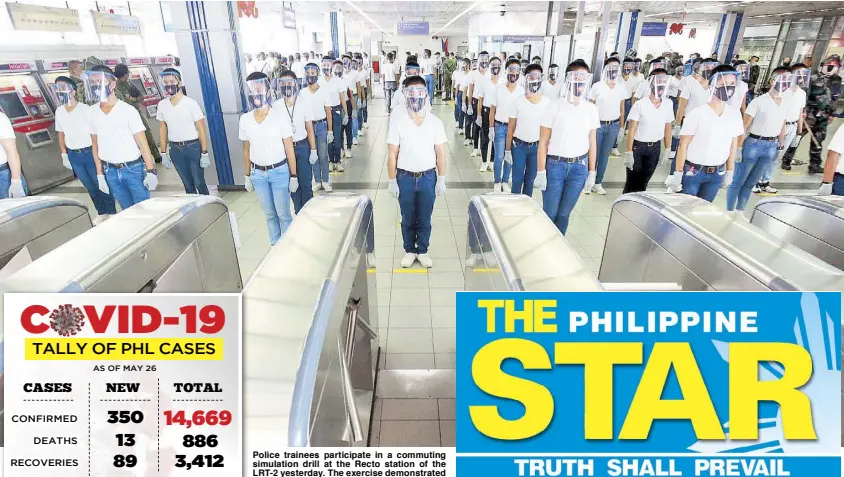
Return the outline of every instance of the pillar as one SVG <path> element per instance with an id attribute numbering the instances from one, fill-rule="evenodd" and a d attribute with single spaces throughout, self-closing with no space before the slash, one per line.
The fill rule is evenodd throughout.
<path id="1" fill-rule="evenodd" d="M 246 73 L 239 40 L 237 8 L 233 2 L 171 1 L 170 6 L 184 84 L 189 95 L 196 100 L 205 111 L 209 142 L 220 190 L 241 188 L 244 182 L 244 163 L 241 142 L 238 137 L 239 120 L 246 102 L 244 89 Z"/>
<path id="2" fill-rule="evenodd" d="M 727 12 L 721 16 L 712 51 L 717 53 L 717 59 L 723 63 L 729 62 L 734 54 L 737 53 L 740 48 L 744 30 L 743 12 Z"/>
<path id="3" fill-rule="evenodd" d="M 339 29 L 338 24 L 338 12 L 333 11 L 329 13 L 329 24 L 331 37 L 332 47 L 332 51 L 336 59 L 340 56 Z"/>
<path id="4" fill-rule="evenodd" d="M 612 2 L 602 2 L 601 17 L 601 26 L 599 31 L 596 36 L 596 44 L 594 50 L 593 62 L 591 66 L 594 79 L 598 79 L 601 75 L 604 64 L 604 61 L 608 54 L 606 50 L 606 43 L 609 26 L 609 20 L 611 13 Z"/>
<path id="5" fill-rule="evenodd" d="M 630 12 L 624 12 L 620 13 L 617 29 L 616 41 L 614 50 L 619 52 L 619 56 L 623 58 L 626 52 L 632 48 L 638 50 L 638 45 L 641 34 L 642 24 L 639 11 L 634 11 Z"/>

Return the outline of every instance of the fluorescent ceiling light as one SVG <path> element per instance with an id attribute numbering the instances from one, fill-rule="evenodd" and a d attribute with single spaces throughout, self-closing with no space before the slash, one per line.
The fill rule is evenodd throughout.
<path id="1" fill-rule="evenodd" d="M 449 26 L 453 23 L 458 19 L 476 7 L 485 0 L 478 0 L 448 22 L 442 27 L 432 34 L 431 36 L 436 36 L 440 32 Z"/>
<path id="2" fill-rule="evenodd" d="M 391 35 L 392 33 L 387 31 L 383 28 L 373 19 L 369 15 L 363 11 L 355 4 L 349 0 L 345 1 L 351 6 L 368 21 L 375 26 L 378 30 L 387 35 Z"/>

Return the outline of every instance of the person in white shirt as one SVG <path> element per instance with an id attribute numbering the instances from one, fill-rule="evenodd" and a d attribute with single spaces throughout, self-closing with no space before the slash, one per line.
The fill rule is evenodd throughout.
<path id="1" fill-rule="evenodd" d="M 601 81 L 594 83 L 589 92 L 589 100 L 596 104 L 599 114 L 600 126 L 596 134 L 597 147 L 596 154 L 596 182 L 592 188 L 583 191 L 588 194 L 593 192 L 606 196 L 606 191 L 602 186 L 602 182 L 608 163 L 611 150 L 618 139 L 626 118 L 625 104 L 629 103 L 629 93 L 624 83 L 620 82 L 620 64 L 618 59 L 610 57 L 606 61 L 603 69 Z"/>
<path id="2" fill-rule="evenodd" d="M 790 171 L 793 165 L 800 165 L 802 162 L 794 160 L 794 156 L 799 145 L 801 137 L 807 129 L 804 119 L 807 97 L 807 92 L 810 85 L 811 71 L 803 62 L 792 65 L 791 70 L 794 76 L 792 87 L 783 95 L 789 104 L 787 119 L 787 131 L 786 140 L 787 150 L 780 156 L 782 170 Z"/>
<path id="3" fill-rule="evenodd" d="M 381 62 L 380 69 L 382 83 L 384 86 L 387 113 L 390 114 L 392 110 L 392 104 L 391 102 L 393 93 L 397 90 L 397 81 L 396 77 L 398 76 L 396 69 L 397 65 L 393 62 L 395 61 L 393 53 L 387 53 L 386 61 Z"/>
<path id="4" fill-rule="evenodd" d="M 497 101 L 495 97 L 497 88 L 500 84 L 499 77 L 501 70 L 501 62 L 499 58 L 494 57 L 490 59 L 489 68 L 489 76 L 481 78 L 482 86 L 480 95 L 478 99 L 478 106 L 481 115 L 480 120 L 480 133 L 481 161 L 479 172 L 484 172 L 492 169 L 493 157 L 495 153 L 493 144 L 493 151 L 491 151 L 489 156 L 490 160 L 487 160 L 490 144 L 493 143 L 494 135 L 494 120 L 491 114 L 491 105 Z"/>
<path id="5" fill-rule="evenodd" d="M 737 84 L 736 93 L 733 95 L 728 103 L 731 106 L 740 110 L 743 115 L 745 113 L 747 102 L 747 93 L 749 89 L 748 83 L 750 76 L 750 69 L 748 64 L 743 60 L 738 60 L 733 63 L 734 68 L 739 72 L 739 80 Z"/>
<path id="6" fill-rule="evenodd" d="M 738 139 L 744 135 L 744 126 L 739 111 L 728 106 L 727 102 L 735 91 L 737 80 L 737 72 L 730 65 L 720 65 L 714 69 L 710 78 L 710 97 L 708 103 L 691 111 L 683 122 L 676 158 L 676 167 L 673 173 L 665 179 L 665 184 L 670 192 L 680 192 L 698 197 L 711 202 L 715 199 L 719 189 L 732 182 L 734 161 L 736 156 Z"/>
<path id="7" fill-rule="evenodd" d="M 270 72 L 265 53 L 260 51 L 257 56 L 253 67 L 255 72 L 260 72 L 265 74 L 269 74 Z"/>
<path id="8" fill-rule="evenodd" d="M 399 110 L 398 116 L 407 113 L 404 110 L 406 106 L 406 99 L 403 93 L 403 88 L 400 88 L 393 93 L 392 104 L 394 105 L 393 110 Z M 420 76 L 421 67 L 411 57 L 411 61 L 405 65 L 405 74 L 407 78 L 416 76 Z"/>
<path id="9" fill-rule="evenodd" d="M 680 93 L 684 79 L 682 65 L 675 68 L 674 74 L 671 78 L 669 84 L 668 94 L 673 104 L 673 111 L 675 118 L 678 111 Z M 671 149 L 669 156 L 672 161 L 669 171 L 673 171 L 676 160 L 676 151 L 679 144 L 679 138 L 673 135 L 673 128 L 672 131 Z"/>
<path id="10" fill-rule="evenodd" d="M 4 113 L 0 111 L 0 199 L 25 197 L 27 194 L 26 182 L 21 173 L 21 168 L 20 157 L 17 150 L 15 133 L 10 119 Z"/>
<path id="11" fill-rule="evenodd" d="M 557 64 L 550 64 L 548 71 L 547 80 L 543 81 L 541 89 L 542 95 L 552 100 L 555 100 L 559 98 L 562 84 L 559 80 L 559 68 Z"/>
<path id="12" fill-rule="evenodd" d="M 406 105 L 402 112 L 391 117 L 388 136 L 388 157 L 387 168 L 389 193 L 398 199 L 402 219 L 401 226 L 405 255 L 401 261 L 401 267 L 410 268 L 417 259 L 424 268 L 432 268 L 433 262 L 428 254 L 432 227 L 431 220 L 436 196 L 443 194 L 446 190 L 445 175 L 445 150 L 447 139 L 442 121 L 429 111 L 427 85 L 421 76 L 410 76 L 403 83 Z"/>
<path id="13" fill-rule="evenodd" d="M 248 111 L 239 118 L 239 137 L 243 144 L 245 179 L 245 187 L 247 191 L 256 193 L 260 205 L 265 215 L 271 246 L 276 244 L 291 224 L 290 195 L 298 190 L 299 186 L 292 138 L 293 132 L 291 122 L 281 109 L 271 107 L 272 103 L 271 85 L 266 75 L 255 71 L 247 77 Z"/>
<path id="14" fill-rule="evenodd" d="M 332 111 L 333 101 L 328 97 L 329 89 L 328 85 L 319 85 L 320 69 L 315 62 L 310 62 L 305 65 L 305 82 L 307 86 L 300 93 L 300 99 L 310 112 L 311 121 L 316 151 L 312 149 L 309 154 L 309 162 L 313 171 L 313 193 L 323 188 L 327 193 L 332 191 L 329 173 L 329 149 L 328 134 L 332 129 L 333 124 Z"/>
<path id="15" fill-rule="evenodd" d="M 55 125 L 63 164 L 66 168 L 71 169 L 86 189 L 94 205 L 98 215 L 94 223 L 98 223 L 116 213 L 115 199 L 112 195 L 99 190 L 97 180 L 97 170 L 93 159 L 89 106 L 77 101 L 77 87 L 73 79 L 65 76 L 58 76 L 55 82 L 55 90 L 60 104 L 55 113 Z"/>
<path id="16" fill-rule="evenodd" d="M 693 74 L 687 78 L 681 89 L 679 104 L 674 127 L 673 134 L 679 138 L 682 122 L 686 115 L 707 103 L 711 97 L 709 80 L 718 64 L 717 60 L 711 59 L 696 59 L 693 64 Z"/>
<path id="17" fill-rule="evenodd" d="M 565 81 L 561 93 L 563 97 L 556 101 L 544 112 L 541 122 L 539 145 L 537 154 L 538 170 L 535 185 L 542 191 L 544 211 L 555 224 L 562 234 L 566 234 L 570 215 L 584 189 L 591 189 L 595 182 L 596 172 L 597 131 L 600 127 L 598 107 L 587 99 L 592 80 L 588 65 L 583 60 L 576 60 L 567 67 Z"/>
<path id="18" fill-rule="evenodd" d="M 86 95 L 93 106 L 89 109 L 92 140 L 92 151 L 97 172 L 98 188 L 104 193 L 111 192 L 123 210 L 150 197 L 150 191 L 154 191 L 158 184 L 154 162 L 146 137 L 146 128 L 137 109 L 125 102 L 118 100 L 115 94 L 117 80 L 112 70 L 104 65 L 96 65 L 85 76 Z"/>
<path id="19" fill-rule="evenodd" d="M 359 101 L 360 85 L 359 76 L 356 70 L 355 60 L 347 55 L 343 57 L 343 80 L 345 81 L 347 92 L 347 106 L 346 110 L 349 115 L 347 122 L 344 125 L 344 132 L 346 139 L 346 149 L 341 155 L 348 159 L 352 159 L 352 146 L 358 144 L 358 124 L 357 111 L 360 105 Z"/>
<path id="20" fill-rule="evenodd" d="M 470 114 L 471 120 L 470 126 L 472 127 L 471 134 L 472 144 L 473 150 L 469 157 L 476 157 L 480 156 L 480 137 L 482 122 L 482 110 L 479 102 L 484 93 L 483 91 L 485 80 L 488 76 L 489 59 L 489 55 L 485 50 L 479 54 L 477 70 L 471 72 L 468 81 L 468 97 L 471 102 L 467 109 Z"/>
<path id="21" fill-rule="evenodd" d="M 747 138 L 739 141 L 738 146 L 742 149 L 737 153 L 735 175 L 727 191 L 727 211 L 744 210 L 754 187 L 776 159 L 779 151 L 784 151 L 785 139 L 785 124 L 788 105 L 781 94 L 791 87 L 792 75 L 788 67 L 781 66 L 773 70 L 770 80 L 770 88 L 768 92 L 753 99 L 747 108 L 744 119 L 744 126 L 747 132 Z"/>
<path id="22" fill-rule="evenodd" d="M 672 135 L 672 124 L 674 120 L 673 107 L 667 96 L 670 79 L 665 68 L 651 69 L 648 82 L 650 94 L 634 104 L 628 116 L 629 128 L 623 162 L 626 168 L 626 180 L 623 193 L 645 191 L 654 172 L 659 164 L 665 164 L 668 160 Z M 664 147 L 660 148 L 661 142 Z"/>
<path id="23" fill-rule="evenodd" d="M 828 145 L 827 159 L 824 165 L 824 171 L 823 180 L 818 192 L 818 195 L 824 196 L 829 195 L 844 196 L 844 161 L 841 160 L 841 155 L 844 154 L 844 127 L 839 127 L 833 136 Z M 806 68 L 802 63 L 801 67 Z"/>
<path id="24" fill-rule="evenodd" d="M 304 81 L 304 63 L 302 62 L 300 53 L 294 53 L 294 59 L 290 66 L 290 70 L 295 74 L 297 79 L 298 79 L 300 88 L 304 87 L 303 79 Z"/>
<path id="25" fill-rule="evenodd" d="M 434 75 L 436 66 L 431 56 L 432 53 L 430 49 L 423 49 L 423 58 L 420 64 L 422 75 L 425 81 L 428 92 L 428 99 L 430 104 L 432 104 L 434 93 Z"/>
<path id="26" fill-rule="evenodd" d="M 472 105 L 472 90 L 474 79 L 477 74 L 478 60 L 473 58 L 470 62 L 470 68 L 467 72 L 463 80 L 465 84 L 465 90 L 463 97 L 462 109 L 464 113 L 464 123 L 465 135 L 464 146 L 474 146 L 473 141 L 473 130 L 475 118 L 475 111 Z"/>
<path id="27" fill-rule="evenodd" d="M 617 81 L 620 85 L 624 86 L 624 91 L 627 93 L 624 101 L 624 111 L 629 112 L 632 107 L 632 103 L 631 101 L 632 95 L 635 90 L 631 90 L 634 82 L 633 73 L 636 64 L 634 58 L 625 57 L 621 64 L 621 76 Z M 622 124 L 619 130 L 619 133 L 614 142 L 611 154 L 613 156 L 619 156 L 618 143 L 623 136 L 627 124 Z"/>
<path id="28" fill-rule="evenodd" d="M 628 112 L 632 110 L 632 106 L 640 99 L 648 97 L 651 92 L 650 81 L 646 80 L 643 73 L 638 76 L 640 80 L 631 97 L 631 108 Z M 661 56 L 650 60 L 648 71 L 652 71 L 656 69 L 665 69 L 665 60 Z"/>
<path id="29" fill-rule="evenodd" d="M 167 68 L 161 74 L 162 83 L 167 97 L 159 102 L 156 117 L 160 124 L 161 154 L 163 163 L 167 168 L 174 164 L 187 194 L 209 194 L 204 172 L 210 164 L 210 158 L 208 154 L 205 122 L 205 118 L 197 102 L 183 93 L 181 76 L 175 69 Z"/>
<path id="30" fill-rule="evenodd" d="M 511 193 L 532 196 L 535 180 L 537 176 L 537 152 L 540 139 L 540 125 L 544 114 L 553 101 L 540 93 L 542 82 L 542 67 L 532 63 L 525 69 L 525 94 L 514 101 L 510 113 L 504 156 L 504 160 L 512 165 L 513 176 L 512 181 Z"/>
<path id="31" fill-rule="evenodd" d="M 358 136 L 361 137 L 365 135 L 365 130 L 368 126 L 368 110 L 367 91 L 368 73 L 365 68 L 362 56 L 355 57 L 354 65 L 357 67 L 358 81 L 358 90 L 359 90 L 357 114 Z"/>
<path id="32" fill-rule="evenodd" d="M 330 171 L 344 172 L 344 168 L 341 160 L 343 127 L 348 118 L 346 111 L 347 103 L 347 91 L 342 77 L 343 69 L 342 62 L 335 60 L 331 56 L 327 55 L 321 59 L 321 88 L 325 88 L 326 106 L 331 108 L 330 121 L 331 126 L 328 130 L 327 134 L 329 165 Z"/>
<path id="33" fill-rule="evenodd" d="M 298 186 L 296 190 L 291 190 L 291 195 L 296 215 L 313 196 L 312 179 L 312 165 L 318 161 L 318 155 L 314 130 L 314 122 L 315 118 L 314 109 L 309 103 L 307 98 L 303 98 L 299 85 L 299 80 L 291 69 L 282 73 L 281 77 L 275 81 L 274 89 L 278 92 L 279 101 L 272 104 L 272 108 L 282 114 L 291 124 L 293 148 L 296 165 L 295 170 L 298 177 Z"/>
<path id="34" fill-rule="evenodd" d="M 465 113 L 463 109 L 464 99 L 466 92 L 466 77 L 470 68 L 470 60 L 464 58 L 459 61 L 459 65 L 452 74 L 452 83 L 454 90 L 454 116 L 457 129 L 460 135 L 464 135 L 464 119 Z"/>
<path id="35" fill-rule="evenodd" d="M 507 82 L 499 82 L 490 104 L 490 116 L 493 120 L 494 135 L 493 154 L 494 187 L 493 192 L 505 192 L 505 184 L 509 183 L 512 163 L 504 161 L 505 145 L 507 139 L 510 119 L 512 110 L 516 101 L 525 95 L 525 90 L 517 85 L 520 75 L 520 65 L 518 60 L 512 59 L 507 62 L 505 73 Z M 508 187 L 507 192 L 511 192 Z"/>

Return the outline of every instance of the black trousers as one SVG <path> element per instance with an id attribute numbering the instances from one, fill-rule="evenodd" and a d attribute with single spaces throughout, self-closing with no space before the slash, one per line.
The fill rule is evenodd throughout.
<path id="1" fill-rule="evenodd" d="M 661 150 L 661 141 L 650 143 L 642 142 L 634 140 L 633 147 L 634 164 L 632 169 L 626 169 L 626 180 L 623 193 L 638 192 L 642 192 L 646 190 L 648 183 L 653 175 L 658 164 Z"/>
<path id="2" fill-rule="evenodd" d="M 465 114 L 466 108 L 464 108 L 464 120 L 465 138 L 469 140 L 473 139 L 473 131 L 475 118 L 478 113 L 475 110 L 475 106 L 477 105 L 477 101 L 469 99 L 467 103 L 472 106 L 473 111 L 472 115 Z"/>
<path id="3" fill-rule="evenodd" d="M 347 110 L 349 115 L 347 125 L 343 126 L 343 130 L 345 135 L 346 143 L 346 148 L 351 149 L 353 142 L 353 134 L 352 127 L 353 125 L 351 115 L 354 114 L 351 100 L 346 100 Z"/>
<path id="4" fill-rule="evenodd" d="M 490 128 L 489 119 L 490 108 L 486 107 L 482 107 L 482 125 L 480 129 L 480 145 L 482 162 L 487 163 L 487 151 L 490 146 L 489 133 Z M 494 157 L 491 152 L 489 156 L 490 160 Z"/>
<path id="5" fill-rule="evenodd" d="M 471 101 L 473 112 L 472 120 L 471 124 L 472 128 L 472 137 L 473 145 L 474 149 L 479 149 L 479 139 L 480 127 L 476 123 L 479 114 L 482 114 L 482 111 L 478 111 L 478 99 L 472 97 Z"/>

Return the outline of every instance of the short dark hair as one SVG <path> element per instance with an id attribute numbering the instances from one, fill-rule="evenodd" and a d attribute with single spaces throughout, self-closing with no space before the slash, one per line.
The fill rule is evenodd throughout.
<path id="1" fill-rule="evenodd" d="M 177 69 L 173 68 L 167 68 L 162 71 L 161 76 L 168 75 L 172 75 L 176 76 L 181 82 L 181 75 L 179 71 Z"/>
<path id="2" fill-rule="evenodd" d="M 616 51 L 612 51 L 614 52 L 611 52 L 610 56 L 613 56 L 618 55 L 620 54 Z"/>
<path id="3" fill-rule="evenodd" d="M 405 65 L 405 69 L 414 68 L 418 69 L 420 68 L 419 64 L 418 64 L 414 62 L 409 62 Z"/>
<path id="4" fill-rule="evenodd" d="M 580 59 L 577 59 L 569 64 L 566 69 L 566 74 L 572 71 L 580 69 L 584 69 L 588 72 L 590 72 L 590 68 L 586 62 Z"/>
<path id="5" fill-rule="evenodd" d="M 663 68 L 656 68 L 649 73 L 649 76 L 651 76 L 659 74 L 668 74 L 667 70 Z"/>
<path id="6" fill-rule="evenodd" d="M 425 79 L 418 75 L 413 75 L 415 76 L 410 76 L 406 78 L 402 84 L 404 88 L 414 85 L 426 86 Z"/>
<path id="7" fill-rule="evenodd" d="M 786 66 L 780 66 L 775 68 L 772 72 L 772 76 L 777 74 L 784 73 L 791 73 L 791 68 L 790 68 Z"/>
<path id="8" fill-rule="evenodd" d="M 534 57 L 533 55 L 532 60 L 536 60 L 537 59 L 541 60 L 541 57 L 537 55 L 535 56 Z"/>
<path id="9" fill-rule="evenodd" d="M 509 68 L 512 65 L 520 65 L 520 61 L 512 57 L 506 62 L 505 67 L 505 68 Z"/>
<path id="10" fill-rule="evenodd" d="M 549 65 L 549 69 L 552 68 L 559 68 L 559 66 L 557 64 L 553 63 Z"/>
<path id="11" fill-rule="evenodd" d="M 94 65 L 91 69 L 91 71 L 96 72 L 100 72 L 107 73 L 113 76 L 115 76 L 115 74 L 113 70 L 109 67 L 105 65 Z"/>
<path id="12" fill-rule="evenodd" d="M 616 57 L 610 57 L 606 59 L 604 65 L 613 63 L 616 64 L 620 64 L 620 60 Z"/>
<path id="13" fill-rule="evenodd" d="M 759 57 L 756 55 L 752 55 L 750 58 L 751 61 L 753 58 L 757 58 L 755 59 L 759 60 Z"/>
<path id="14" fill-rule="evenodd" d="M 127 65 L 120 63 L 115 66 L 114 71 L 114 75 L 118 78 L 120 78 L 124 76 L 129 74 L 129 71 Z"/>
<path id="15" fill-rule="evenodd" d="M 797 69 L 808 69 L 808 65 L 807 67 L 804 63 L 797 63 L 792 65 L 791 66 L 791 71 L 795 71 Z"/>
<path id="16" fill-rule="evenodd" d="M 744 65 L 748 63 L 744 60 L 737 60 L 732 63 L 734 67 L 740 65 Z"/>
<path id="17" fill-rule="evenodd" d="M 481 55 L 488 55 L 490 54 L 486 51 L 482 51 L 479 53 L 479 57 Z"/>
<path id="18" fill-rule="evenodd" d="M 712 75 L 714 76 L 715 74 L 722 73 L 735 73 L 736 69 L 732 66 L 727 64 L 720 64 L 712 70 Z"/>
<path id="19" fill-rule="evenodd" d="M 77 89 L 76 83 L 70 78 L 66 76 L 58 76 L 55 80 L 56 85 L 57 84 L 61 82 L 68 84 L 75 92 Z"/>
<path id="20" fill-rule="evenodd" d="M 296 74 L 294 73 L 292 69 L 288 69 L 281 73 L 280 77 L 283 78 L 287 78 L 298 79 Z"/>
<path id="21" fill-rule="evenodd" d="M 535 64 L 531 64 L 526 67 L 525 71 L 525 75 L 529 74 L 535 71 L 539 71 L 541 74 L 543 71 L 543 67 L 542 69 L 541 65 Z"/>
<path id="22" fill-rule="evenodd" d="M 248 81 L 264 79 L 268 78 L 266 74 L 262 72 L 258 71 L 256 71 L 249 74 L 246 79 Z"/>

